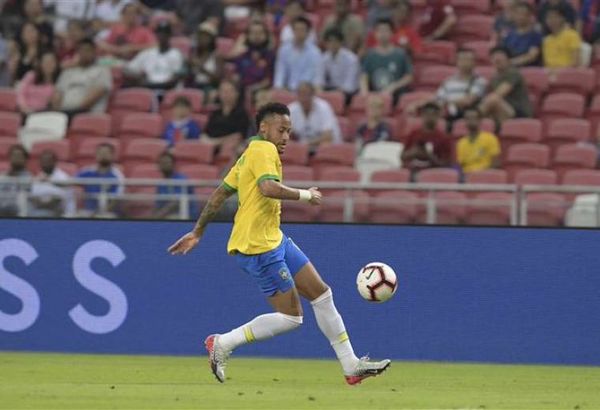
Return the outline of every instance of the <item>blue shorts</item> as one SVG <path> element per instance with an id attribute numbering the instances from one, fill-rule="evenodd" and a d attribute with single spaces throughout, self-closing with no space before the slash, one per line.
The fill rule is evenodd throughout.
<path id="1" fill-rule="evenodd" d="M 293 276 L 310 261 L 300 249 L 292 240 L 284 235 L 281 244 L 276 248 L 270 251 L 256 255 L 235 254 L 236 261 L 242 270 L 250 275 L 257 283 L 261 291 L 267 296 L 272 296 L 277 292 L 286 292 L 294 286 Z"/>

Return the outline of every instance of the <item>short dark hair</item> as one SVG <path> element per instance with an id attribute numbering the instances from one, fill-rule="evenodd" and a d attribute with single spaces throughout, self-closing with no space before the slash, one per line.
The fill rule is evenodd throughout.
<path id="1" fill-rule="evenodd" d="M 23 145 L 19 144 L 15 144 L 15 145 L 10 146 L 9 151 L 9 156 L 13 154 L 12 153 L 16 151 L 20 151 L 24 156 L 27 159 L 29 159 L 29 154 L 28 152 Z"/>
<path id="2" fill-rule="evenodd" d="M 173 100 L 172 107 L 179 106 L 184 106 L 191 109 L 192 107 L 192 105 L 189 99 L 185 96 L 178 96 Z"/>
<path id="3" fill-rule="evenodd" d="M 303 16 L 297 16 L 292 22 L 292 28 L 295 24 L 300 23 L 305 24 L 305 25 L 309 31 L 312 29 L 312 23 L 307 17 Z"/>
<path id="4" fill-rule="evenodd" d="M 559 15 L 564 19 L 566 19 L 566 17 L 565 13 L 562 8 L 556 6 L 552 6 L 548 8 L 546 12 L 546 16 L 551 13 L 555 13 Z"/>
<path id="5" fill-rule="evenodd" d="M 335 28 L 328 29 L 325 33 L 324 38 L 325 41 L 328 41 L 332 39 L 338 40 L 339 42 L 343 42 L 344 40 L 344 36 L 341 30 L 337 28 L 333 27 Z"/>
<path id="6" fill-rule="evenodd" d="M 54 160 L 56 160 L 58 159 L 57 155 L 55 151 L 51 149 L 45 149 L 41 152 L 40 157 L 40 158 L 45 155 L 51 155 Z"/>
<path id="7" fill-rule="evenodd" d="M 259 129 L 262 122 L 266 117 L 273 115 L 290 115 L 290 111 L 287 105 L 277 102 L 266 103 L 263 107 L 261 107 L 256 115 L 256 128 Z"/>
<path id="8" fill-rule="evenodd" d="M 107 148 L 113 153 L 115 153 L 115 149 L 114 145 L 107 142 L 101 142 L 103 143 L 99 143 L 96 147 L 96 152 L 102 148 Z"/>
<path id="9" fill-rule="evenodd" d="M 508 57 L 510 57 L 510 53 L 509 49 L 503 46 L 494 46 L 496 47 L 491 48 L 489 52 L 489 54 L 490 56 L 497 53 L 502 53 L 504 54 Z"/>
<path id="10" fill-rule="evenodd" d="M 376 27 L 382 25 L 388 25 L 391 30 L 393 31 L 395 30 L 395 26 L 393 21 L 389 18 L 378 18 L 375 25 Z"/>
<path id="11" fill-rule="evenodd" d="M 85 38 L 78 43 L 78 48 L 84 46 L 89 46 L 95 49 L 96 47 L 96 45 L 94 41 L 90 38 Z"/>

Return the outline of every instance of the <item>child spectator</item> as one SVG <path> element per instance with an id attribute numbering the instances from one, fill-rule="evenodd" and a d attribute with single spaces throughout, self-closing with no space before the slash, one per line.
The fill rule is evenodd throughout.
<path id="1" fill-rule="evenodd" d="M 501 152 L 499 141 L 497 137 L 492 133 L 481 130 L 481 114 L 477 108 L 470 108 L 465 111 L 464 117 L 468 131 L 467 135 L 461 137 L 457 143 L 456 150 L 457 162 L 464 173 L 478 172 L 499 166 L 499 156 Z"/>
<path id="2" fill-rule="evenodd" d="M 181 96 L 174 100 L 172 108 L 172 119 L 167 125 L 164 132 L 163 137 L 169 144 L 170 147 L 183 140 L 199 139 L 201 134 L 201 126 L 191 117 L 192 108 L 191 103 L 188 98 Z"/>
<path id="3" fill-rule="evenodd" d="M 56 55 L 52 51 L 47 51 L 42 56 L 40 62 L 36 66 L 34 70 L 27 73 L 17 87 L 17 100 L 20 112 L 24 114 L 29 114 L 34 112 L 43 111 L 48 109 L 55 91 L 55 84 L 58 78 L 60 71 Z"/>
<path id="4" fill-rule="evenodd" d="M 391 130 L 389 125 L 384 120 L 383 122 L 385 104 L 384 99 L 378 95 L 370 95 L 367 104 L 367 119 L 365 123 L 360 124 L 356 132 L 356 139 L 362 145 L 373 142 L 382 141 L 388 141 L 391 137 Z"/>

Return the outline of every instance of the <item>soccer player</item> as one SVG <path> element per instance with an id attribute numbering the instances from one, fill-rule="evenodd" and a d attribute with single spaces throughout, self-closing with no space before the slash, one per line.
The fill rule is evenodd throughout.
<path id="1" fill-rule="evenodd" d="M 205 343 L 212 371 L 219 382 L 225 382 L 225 366 L 232 351 L 242 345 L 256 341 L 264 340 L 297 328 L 303 323 L 303 316 L 300 295 L 310 301 L 320 329 L 330 342 L 341 364 L 347 384 L 359 384 L 363 379 L 380 374 L 390 365 L 390 360 L 370 361 L 368 357 L 356 358 L 343 321 L 334 304 L 331 290 L 299 247 L 280 230 L 281 200 L 302 201 L 314 206 L 321 203 L 321 194 L 315 186 L 307 190 L 290 188 L 282 183 L 282 167 L 279 154 L 283 153 L 291 133 L 290 113 L 288 107 L 279 103 L 268 103 L 260 109 L 256 117 L 258 133 L 224 179 L 223 183 L 214 191 L 202 212 L 193 230 L 182 237 L 168 249 L 171 254 L 186 254 L 196 246 L 202 237 L 207 225 L 215 216 L 226 199 L 237 192 L 239 205 L 228 246 L 228 253 L 235 257 L 241 269 L 253 278 L 276 312 L 258 316 L 249 322 L 224 334 L 215 334 L 207 337 Z"/>

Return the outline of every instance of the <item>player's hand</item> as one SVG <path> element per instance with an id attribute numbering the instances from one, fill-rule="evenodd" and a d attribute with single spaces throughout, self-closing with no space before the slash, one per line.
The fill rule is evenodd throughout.
<path id="1" fill-rule="evenodd" d="M 312 187 L 308 189 L 312 196 L 309 202 L 312 205 L 316 206 L 321 204 L 322 198 L 322 194 L 317 187 Z"/>
<path id="2" fill-rule="evenodd" d="M 168 252 L 173 255 L 177 255 L 181 254 L 185 255 L 197 245 L 201 237 L 193 232 L 189 232 L 183 236 L 172 245 L 168 248 Z"/>

